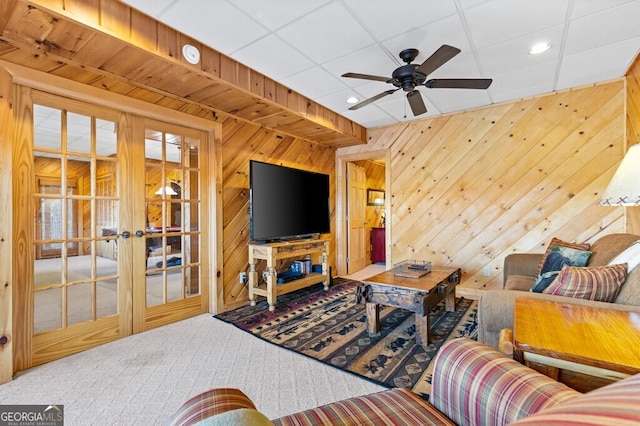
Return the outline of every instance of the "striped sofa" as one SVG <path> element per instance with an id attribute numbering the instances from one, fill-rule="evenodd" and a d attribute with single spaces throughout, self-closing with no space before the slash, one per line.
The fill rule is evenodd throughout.
<path id="1" fill-rule="evenodd" d="M 170 425 L 269 425 L 298 426 L 337 425 L 474 425 L 564 425 L 568 424 L 595 425 L 640 424 L 640 374 L 583 395 L 570 388 L 516 362 L 489 347 L 472 340 L 461 338 L 445 343 L 434 360 L 431 395 L 429 403 L 405 388 L 395 388 L 372 394 L 356 397 L 282 417 L 271 421 L 258 411 L 249 398 L 238 389 L 212 389 L 187 401 L 171 419 Z"/>

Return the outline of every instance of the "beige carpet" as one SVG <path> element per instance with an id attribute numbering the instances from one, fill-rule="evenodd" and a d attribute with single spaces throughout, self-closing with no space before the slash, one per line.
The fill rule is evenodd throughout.
<path id="1" fill-rule="evenodd" d="M 272 345 L 220 321 L 207 314 L 129 337 L 19 373 L 12 382 L 0 386 L 0 404 L 64 404 L 65 426 L 84 425 L 164 425 L 183 402 L 194 395 L 214 387 L 234 387 L 242 389 L 270 419 L 334 401 L 385 389 L 380 386 L 298 354 Z"/>

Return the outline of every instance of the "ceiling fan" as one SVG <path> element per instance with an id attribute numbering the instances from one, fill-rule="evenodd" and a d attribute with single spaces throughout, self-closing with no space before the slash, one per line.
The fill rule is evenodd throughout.
<path id="1" fill-rule="evenodd" d="M 424 114 L 427 110 L 421 95 L 415 87 L 422 86 L 429 88 L 487 89 L 492 84 L 492 79 L 473 79 L 461 78 L 439 79 L 426 79 L 430 74 L 462 51 L 458 48 L 447 45 L 443 45 L 420 65 L 411 63 L 419 53 L 418 49 L 411 48 L 401 51 L 399 56 L 406 64 L 399 67 L 393 71 L 391 78 L 380 76 L 356 73 L 344 73 L 342 77 L 356 78 L 369 80 L 380 81 L 392 84 L 397 88 L 384 91 L 349 108 L 349 110 L 356 110 L 395 92 L 402 89 L 407 93 L 407 98 L 414 116 Z"/>

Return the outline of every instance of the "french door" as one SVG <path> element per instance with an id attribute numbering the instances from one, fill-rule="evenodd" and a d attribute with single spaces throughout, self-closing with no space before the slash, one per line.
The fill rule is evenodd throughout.
<path id="1" fill-rule="evenodd" d="M 207 133 L 197 130 L 33 91 L 33 143 L 28 150 L 32 168 L 32 184 L 23 189 L 31 192 L 33 203 L 17 213 L 34 219 L 30 232 L 33 250 L 32 274 L 25 279 L 30 291 L 24 292 L 25 306 L 33 306 L 32 318 L 27 326 L 31 350 L 29 366 L 36 365 L 132 334 L 206 312 L 208 288 L 202 277 L 208 276 L 207 262 L 201 262 L 206 253 L 207 235 L 201 219 L 208 211 L 205 193 L 207 169 Z"/>

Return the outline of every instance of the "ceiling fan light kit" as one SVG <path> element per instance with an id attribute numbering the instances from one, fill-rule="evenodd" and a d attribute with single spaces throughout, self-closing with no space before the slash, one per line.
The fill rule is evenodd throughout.
<path id="1" fill-rule="evenodd" d="M 400 52 L 399 56 L 405 64 L 395 69 L 390 78 L 373 75 L 357 73 L 345 73 L 341 77 L 356 78 L 383 82 L 391 84 L 397 88 L 384 91 L 349 108 L 349 110 L 356 110 L 401 89 L 407 93 L 407 99 L 414 116 L 418 116 L 427 112 L 422 96 L 417 87 L 422 86 L 429 88 L 487 89 L 492 84 L 492 79 L 427 79 L 428 76 L 459 53 L 460 49 L 447 45 L 443 45 L 420 65 L 410 63 L 418 56 L 419 50 L 412 48 L 406 49 Z"/>

